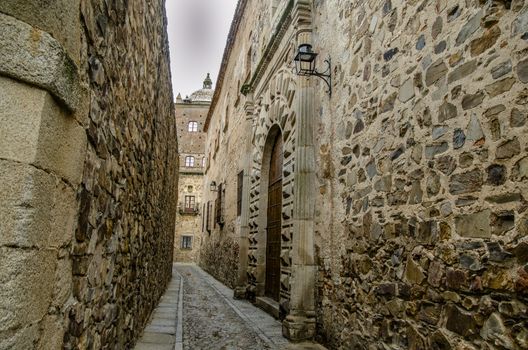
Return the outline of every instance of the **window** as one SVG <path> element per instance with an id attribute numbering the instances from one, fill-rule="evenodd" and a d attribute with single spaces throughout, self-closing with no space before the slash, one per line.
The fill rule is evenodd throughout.
<path id="1" fill-rule="evenodd" d="M 238 173 L 237 180 L 237 216 L 241 216 L 242 206 L 242 200 L 243 182 L 244 172 L 242 171 Z"/>
<path id="2" fill-rule="evenodd" d="M 247 52 L 246 57 L 246 73 L 248 77 L 251 75 L 252 56 L 252 48 L 250 47 Z M 245 81 L 249 82 L 249 78 Z"/>
<path id="3" fill-rule="evenodd" d="M 194 121 L 192 121 L 188 123 L 188 132 L 197 132 L 198 130 L 198 122 Z"/>
<path id="4" fill-rule="evenodd" d="M 206 229 L 209 233 L 211 231 L 210 224 L 210 220 L 211 204 L 209 201 L 207 204 L 206 222 Z"/>
<path id="5" fill-rule="evenodd" d="M 181 249 L 192 249 L 192 236 L 181 236 Z"/>
<path id="6" fill-rule="evenodd" d="M 194 167 L 195 159 L 193 156 L 186 156 L 185 159 L 185 167 Z"/>
<path id="7" fill-rule="evenodd" d="M 195 207 L 195 196 L 185 196 L 185 209 L 194 209 Z"/>
<path id="8" fill-rule="evenodd" d="M 215 224 L 220 224 L 218 225 L 222 228 L 224 224 L 224 220 L 222 211 L 223 203 L 224 192 L 225 190 L 223 184 L 219 184 L 218 188 L 217 197 L 215 203 Z"/>
<path id="9" fill-rule="evenodd" d="M 202 167 L 205 167 L 206 163 L 206 159 L 204 156 L 202 159 Z"/>
<path id="10" fill-rule="evenodd" d="M 227 99 L 226 105 L 227 104 L 226 108 L 225 115 L 223 123 L 223 132 L 226 132 L 228 128 L 229 120 L 229 96 Z"/>
<path id="11" fill-rule="evenodd" d="M 205 224 L 206 214 L 205 216 L 206 210 L 206 206 L 205 202 L 202 206 L 202 232 L 206 231 L 205 230 Z"/>

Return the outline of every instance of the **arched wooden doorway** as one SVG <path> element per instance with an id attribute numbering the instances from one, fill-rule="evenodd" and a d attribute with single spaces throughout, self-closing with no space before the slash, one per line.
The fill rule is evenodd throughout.
<path id="1" fill-rule="evenodd" d="M 269 171 L 268 196 L 267 219 L 266 259 L 266 267 L 265 296 L 269 297 L 279 302 L 280 290 L 280 260 L 281 246 L 282 202 L 282 173 L 283 153 L 282 136 L 279 131 L 275 136 L 271 153 Z"/>

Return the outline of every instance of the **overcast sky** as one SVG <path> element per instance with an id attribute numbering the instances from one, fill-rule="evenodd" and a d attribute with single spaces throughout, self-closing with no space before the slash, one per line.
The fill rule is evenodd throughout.
<path id="1" fill-rule="evenodd" d="M 237 0 L 166 0 L 166 6 L 168 22 L 168 30 L 171 59 L 172 84 L 175 98 L 179 92 L 184 97 L 201 88 L 206 74 L 210 73 L 214 85 L 216 81 L 227 37 L 236 6 Z"/>

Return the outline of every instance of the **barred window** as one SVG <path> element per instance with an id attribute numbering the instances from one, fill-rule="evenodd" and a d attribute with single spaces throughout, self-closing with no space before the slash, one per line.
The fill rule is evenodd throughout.
<path id="1" fill-rule="evenodd" d="M 185 208 L 188 209 L 194 209 L 195 205 L 195 196 L 185 196 Z"/>
<path id="2" fill-rule="evenodd" d="M 181 236 L 181 249 L 192 249 L 192 236 Z"/>
<path id="3" fill-rule="evenodd" d="M 243 182 L 244 172 L 242 171 L 238 173 L 237 180 L 237 216 L 241 216 L 242 206 L 242 198 L 243 186 Z"/>
<path id="4" fill-rule="evenodd" d="M 215 201 L 215 225 L 217 224 L 221 226 L 222 228 L 224 223 L 223 218 L 223 214 L 222 210 L 223 204 L 223 196 L 225 189 L 223 185 L 224 184 L 219 184 L 218 188 L 217 197 Z"/>
<path id="5" fill-rule="evenodd" d="M 185 166 L 188 167 L 194 167 L 195 162 L 195 158 L 192 156 L 186 156 L 185 159 Z"/>
<path id="6" fill-rule="evenodd" d="M 194 121 L 192 121 L 188 123 L 188 132 L 197 132 L 198 130 L 198 122 Z"/>

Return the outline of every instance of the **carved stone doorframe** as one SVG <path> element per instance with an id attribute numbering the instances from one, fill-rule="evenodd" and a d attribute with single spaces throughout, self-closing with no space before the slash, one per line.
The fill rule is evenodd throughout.
<path id="1" fill-rule="evenodd" d="M 316 185 L 315 164 L 314 126 L 315 122 L 314 89 L 310 77 L 298 76 L 296 97 L 297 133 L 295 152 L 296 163 L 295 167 L 293 220 L 294 224 L 293 229 L 292 272 L 290 305 L 290 311 L 283 322 L 283 335 L 291 340 L 298 341 L 314 338 L 315 333 L 315 279 L 317 268 L 314 257 L 314 243 L 315 189 Z M 301 43 L 312 43 L 312 0 L 295 0 L 293 11 L 293 25 L 295 25 L 297 45 Z"/>
<path id="2" fill-rule="evenodd" d="M 239 252 L 238 271 L 237 282 L 234 291 L 234 299 L 243 299 L 246 297 L 246 293 L 248 281 L 247 277 L 249 242 L 249 234 L 250 230 L 249 223 L 249 216 L 251 164 L 252 146 L 251 137 L 247 137 L 245 147 L 243 169 L 243 184 L 241 210 L 239 244 Z M 253 130 L 254 112 L 254 108 L 253 93 L 246 95 L 246 101 L 244 108 L 246 114 L 245 123 L 245 130 Z"/>

